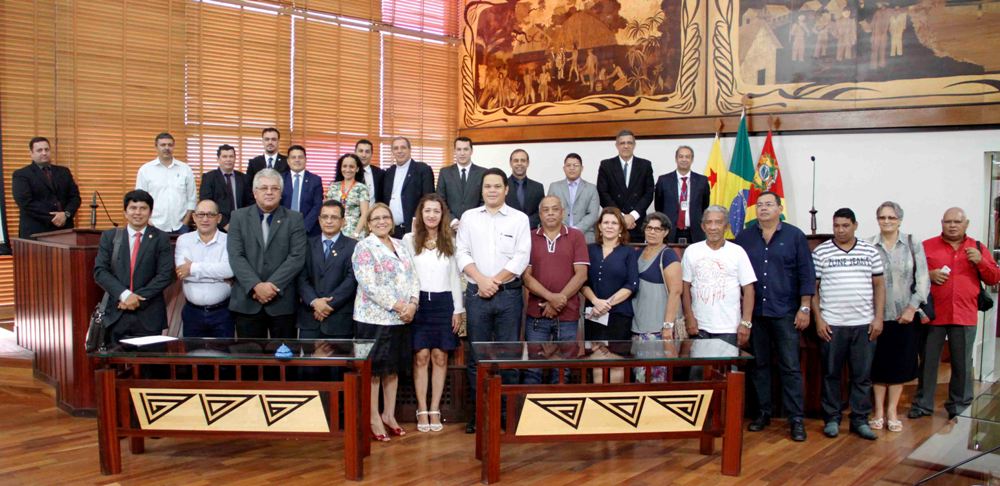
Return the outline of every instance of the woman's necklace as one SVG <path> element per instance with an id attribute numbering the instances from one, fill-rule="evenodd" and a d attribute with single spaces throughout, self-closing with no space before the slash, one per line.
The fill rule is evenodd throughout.
<path id="1" fill-rule="evenodd" d="M 437 239 L 436 237 L 433 239 L 429 239 L 431 238 L 426 239 L 424 243 L 424 247 L 429 250 L 435 250 L 437 247 Z"/>
<path id="2" fill-rule="evenodd" d="M 356 178 L 355 180 L 351 180 L 350 186 L 347 186 L 346 183 L 348 181 L 342 181 L 340 193 L 341 197 L 340 199 L 341 203 L 346 205 L 348 197 L 356 182 Z"/>

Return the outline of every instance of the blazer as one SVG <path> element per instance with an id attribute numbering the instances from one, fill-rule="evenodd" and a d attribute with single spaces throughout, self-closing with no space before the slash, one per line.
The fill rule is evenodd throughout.
<path id="1" fill-rule="evenodd" d="M 568 181 L 564 179 L 553 182 L 549 187 L 548 195 L 558 197 L 562 202 L 564 209 L 564 216 L 563 223 L 569 227 L 569 215 L 572 211 L 574 227 L 584 233 L 587 243 L 593 243 L 595 239 L 594 227 L 600 215 L 601 209 L 598 192 L 595 185 L 580 178 L 578 183 L 575 202 L 569 202 L 569 194 Z"/>
<path id="2" fill-rule="evenodd" d="M 364 180 L 363 182 L 369 187 L 370 195 L 374 194 L 376 202 L 380 202 L 381 198 L 381 193 L 384 183 L 385 170 L 375 165 L 370 165 L 372 172 L 372 178 L 375 180 L 369 181 L 367 175 L 363 170 L 359 170 L 358 173 Z"/>
<path id="3" fill-rule="evenodd" d="M 626 188 L 622 164 L 618 156 L 601 161 L 596 184 L 602 207 L 617 207 L 624 215 L 636 210 L 639 216 L 636 221 L 636 226 L 630 233 L 631 241 L 636 242 L 644 241 L 644 236 L 641 227 L 647 210 L 652 202 L 654 185 L 651 161 L 633 156 L 629 184 Z"/>
<path id="4" fill-rule="evenodd" d="M 412 222 L 417 205 L 424 194 L 434 192 L 434 177 L 431 168 L 426 164 L 411 159 L 401 193 L 403 214 L 403 221 L 395 221 L 395 225 L 402 225 L 404 233 L 411 231 Z M 397 166 L 394 164 L 385 170 L 381 195 L 379 202 L 390 204 Z"/>
<path id="5" fill-rule="evenodd" d="M 249 159 L 246 173 L 248 182 L 249 182 L 252 188 L 253 179 L 257 172 L 267 167 L 266 166 L 266 157 L 262 154 L 250 159 Z M 279 153 L 276 157 L 273 167 L 274 169 L 283 174 L 288 172 L 289 168 L 287 164 L 287 156 Z"/>
<path id="6" fill-rule="evenodd" d="M 471 164 L 467 172 L 467 182 L 462 184 L 459 164 L 453 164 L 440 170 L 437 188 L 437 193 L 445 199 L 453 219 L 458 220 L 465 211 L 482 205 L 482 179 L 485 169 L 475 164 Z"/>
<path id="7" fill-rule="evenodd" d="M 524 208 L 519 204 L 516 191 L 517 188 L 514 176 L 508 176 L 508 191 L 505 202 L 509 206 L 522 212 L 528 216 L 530 229 L 537 228 L 540 224 L 540 218 L 538 212 L 541 201 L 545 195 L 543 186 L 538 182 L 525 177 L 524 200 Z"/>
<path id="8" fill-rule="evenodd" d="M 310 238 L 304 266 L 298 277 L 298 291 L 301 301 L 299 308 L 297 323 L 299 328 L 310 330 L 320 329 L 323 334 L 331 336 L 352 336 L 354 332 L 354 322 L 353 317 L 355 293 L 357 285 L 353 270 L 352 257 L 357 241 L 341 233 L 333 246 L 329 259 L 325 258 L 324 249 L 321 236 Z M 323 321 L 315 321 L 310 303 L 318 297 L 332 297 L 328 304 L 335 310 Z"/>
<path id="9" fill-rule="evenodd" d="M 702 214 L 709 205 L 710 189 L 707 177 L 692 171 L 690 175 L 688 191 L 689 198 L 690 228 L 692 243 L 705 240 L 706 237 L 701 227 Z M 655 209 L 667 215 L 673 223 L 675 229 L 677 225 L 679 207 L 678 176 L 676 170 L 659 176 L 655 188 Z M 677 232 L 672 230 L 668 236 L 668 242 L 677 243 Z"/>
<path id="10" fill-rule="evenodd" d="M 126 313 L 133 313 L 146 330 L 153 334 L 157 333 L 168 327 L 164 290 L 174 281 L 174 254 L 168 234 L 150 225 L 146 226 L 138 252 L 132 279 L 133 288 L 132 292 L 144 298 L 137 309 L 132 311 L 125 311 L 118 309 L 119 297 L 123 291 L 129 288 L 131 257 L 129 247 L 129 238 L 127 229 L 122 229 L 120 248 L 117 260 L 112 262 L 114 240 L 118 229 L 109 229 L 102 233 L 94 268 L 94 278 L 98 285 L 110 295 L 104 311 L 106 324 L 109 328 Z"/>
<path id="11" fill-rule="evenodd" d="M 375 325 L 403 325 L 398 313 L 391 308 L 396 302 L 419 298 L 420 285 L 412 259 L 400 240 L 391 239 L 395 251 L 389 251 L 383 243 L 373 233 L 357 243 L 352 259 L 355 275 L 358 285 L 355 300 L 355 321 Z"/>
<path id="12" fill-rule="evenodd" d="M 219 227 L 224 228 L 229 222 L 232 211 L 255 203 L 252 193 L 251 185 L 246 175 L 238 171 L 233 171 L 232 181 L 235 186 L 236 201 L 226 186 L 225 176 L 219 168 L 203 174 L 199 191 L 199 200 L 209 199 L 217 203 L 222 217 Z"/>
<path id="13" fill-rule="evenodd" d="M 12 183 L 13 197 L 19 209 L 19 238 L 30 239 L 33 234 L 75 227 L 73 218 L 81 204 L 79 190 L 68 168 L 51 164 L 52 183 L 50 183 L 40 167 L 33 162 L 13 172 Z M 71 214 L 63 227 L 54 226 L 51 221 L 53 211 L 64 211 Z"/>
<path id="14" fill-rule="evenodd" d="M 255 314 L 263 310 L 270 316 L 292 315 L 296 310 L 296 280 L 305 263 L 307 242 L 301 214 L 280 206 L 273 211 L 270 223 L 268 243 L 264 245 L 261 227 L 261 213 L 258 206 L 254 205 L 235 210 L 231 217 L 227 243 L 227 249 L 235 278 L 229 305 L 231 311 L 247 314 Z M 273 283 L 279 290 L 278 296 L 264 306 L 253 299 L 253 286 L 264 281 Z"/>
<path id="15" fill-rule="evenodd" d="M 320 232 L 318 221 L 318 217 L 323 200 L 324 191 L 322 178 L 304 169 L 300 191 L 300 206 L 299 211 L 303 217 L 303 221 L 307 236 L 317 236 Z M 293 187 L 292 172 L 288 171 L 283 174 L 284 183 L 281 200 L 281 205 L 286 208 L 291 209 Z"/>

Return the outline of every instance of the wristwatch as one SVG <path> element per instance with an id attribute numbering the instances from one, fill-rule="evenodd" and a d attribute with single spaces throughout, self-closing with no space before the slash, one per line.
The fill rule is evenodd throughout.
<path id="1" fill-rule="evenodd" d="M 802 306 L 801 308 L 800 306 L 799 312 L 806 313 L 804 314 L 808 314 L 811 312 L 811 308 L 808 306 Z"/>
<path id="2" fill-rule="evenodd" d="M 740 325 L 748 329 L 751 329 L 752 327 L 752 322 L 750 321 L 742 320 L 740 323 Z"/>
<path id="3" fill-rule="evenodd" d="M 663 321 L 663 327 L 661 327 L 665 330 L 671 330 L 674 328 L 675 324 L 674 322 Z"/>

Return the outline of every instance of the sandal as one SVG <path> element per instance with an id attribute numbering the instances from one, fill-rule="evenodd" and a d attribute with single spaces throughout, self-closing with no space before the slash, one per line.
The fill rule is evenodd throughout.
<path id="1" fill-rule="evenodd" d="M 887 427 L 889 431 L 894 432 L 901 432 L 903 429 L 902 421 L 898 420 L 891 420 L 891 419 L 887 421 Z"/>
<path id="2" fill-rule="evenodd" d="M 433 411 L 425 412 L 429 415 L 434 415 L 438 416 L 439 423 L 432 423 L 428 424 L 429 430 L 435 432 L 439 432 L 443 430 L 443 425 L 444 424 L 440 423 L 441 418 L 441 413 L 438 409 L 438 411 Z"/>
<path id="3" fill-rule="evenodd" d="M 426 416 L 432 412 L 424 411 L 416 411 L 417 428 L 418 432 L 429 432 L 432 428 L 429 423 L 420 423 L 419 420 L 422 415 Z"/>
<path id="4" fill-rule="evenodd" d="M 884 418 L 872 418 L 874 419 L 869 419 L 868 423 L 871 429 L 876 430 L 882 430 L 884 426 Z"/>

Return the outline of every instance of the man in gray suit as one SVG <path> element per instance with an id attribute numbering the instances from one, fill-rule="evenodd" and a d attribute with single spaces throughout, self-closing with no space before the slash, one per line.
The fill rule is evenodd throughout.
<path id="1" fill-rule="evenodd" d="M 253 194 L 256 204 L 234 211 L 231 217 L 227 248 L 235 278 L 229 308 L 235 315 L 237 336 L 244 338 L 288 338 L 296 338 L 296 279 L 305 262 L 307 247 L 307 239 L 301 213 L 287 209 L 280 205 L 283 183 L 282 174 L 272 169 L 262 169 L 255 176 L 253 182 Z"/>
<path id="2" fill-rule="evenodd" d="M 436 192 L 445 199 L 452 217 L 451 227 L 456 228 L 463 213 L 468 210 L 482 205 L 482 179 L 485 169 L 472 163 L 473 141 L 467 137 L 457 137 L 454 142 L 456 163 L 440 170 Z"/>
<path id="3" fill-rule="evenodd" d="M 584 233 L 587 243 L 595 242 L 594 226 L 598 219 L 601 211 L 598 192 L 595 185 L 582 179 L 581 177 L 583 165 L 581 156 L 575 153 L 570 153 L 565 158 L 563 168 L 566 178 L 549 184 L 548 196 L 557 196 L 561 201 L 563 207 L 568 209 L 564 212 L 563 223 Z"/>

